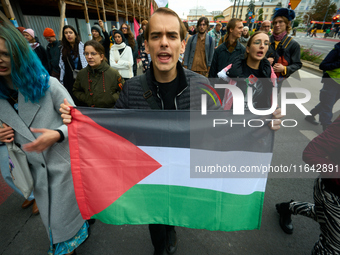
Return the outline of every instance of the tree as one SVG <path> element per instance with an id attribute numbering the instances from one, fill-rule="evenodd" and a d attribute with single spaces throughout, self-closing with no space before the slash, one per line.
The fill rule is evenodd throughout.
<path id="1" fill-rule="evenodd" d="M 247 21 L 247 26 L 251 25 L 250 24 L 250 21 L 249 16 L 250 15 L 248 15 L 251 11 L 252 15 L 255 15 L 255 6 L 253 0 L 251 0 L 248 6 L 245 20 Z"/>
<path id="2" fill-rule="evenodd" d="M 319 21 L 324 21 L 324 18 L 326 22 L 332 21 L 332 18 L 335 13 L 336 13 L 337 9 L 337 7 L 335 3 L 333 2 L 331 5 L 331 0 L 315 0 L 315 2 L 311 10 L 307 13 L 310 15 L 310 19 L 312 20 Z"/>
<path id="3" fill-rule="evenodd" d="M 263 21 L 263 8 L 260 8 L 258 14 L 258 21 Z"/>
<path id="4" fill-rule="evenodd" d="M 255 5 L 254 4 L 253 0 L 251 0 L 249 4 L 247 9 L 247 13 L 252 12 L 254 14 Z"/>
<path id="5" fill-rule="evenodd" d="M 223 18 L 224 20 L 224 16 L 222 15 L 216 15 L 218 16 L 214 16 L 213 20 L 214 19 L 215 22 L 218 18 Z"/>
<path id="6" fill-rule="evenodd" d="M 300 16 L 299 16 L 295 18 L 293 23 L 292 26 L 293 27 L 298 27 L 300 23 L 303 23 L 303 18 Z"/>
<path id="7" fill-rule="evenodd" d="M 249 26 L 250 21 L 248 17 L 249 12 L 251 12 L 253 16 L 255 13 L 255 6 L 253 0 L 251 0 L 249 4 L 247 9 L 246 18 L 245 20 L 247 20 Z"/>

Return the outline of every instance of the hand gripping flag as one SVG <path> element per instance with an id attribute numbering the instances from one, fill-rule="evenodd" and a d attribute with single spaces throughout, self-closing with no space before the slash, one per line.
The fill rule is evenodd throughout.
<path id="1" fill-rule="evenodd" d="M 166 224 L 201 229 L 230 231 L 256 229 L 260 227 L 267 174 L 240 173 L 242 167 L 253 167 L 268 166 L 271 162 L 273 143 L 273 132 L 265 124 L 256 128 L 250 126 L 260 126 L 262 120 L 254 120 L 252 113 L 236 118 L 228 111 L 216 111 L 224 114 L 224 125 L 213 125 L 212 120 L 222 118 L 209 111 L 205 117 L 198 112 L 181 111 L 121 110 L 76 107 L 71 110 L 73 120 L 68 128 L 72 171 L 76 197 L 83 219 L 98 219 L 107 224 Z M 267 119 L 271 116 L 261 116 L 262 119 Z"/>

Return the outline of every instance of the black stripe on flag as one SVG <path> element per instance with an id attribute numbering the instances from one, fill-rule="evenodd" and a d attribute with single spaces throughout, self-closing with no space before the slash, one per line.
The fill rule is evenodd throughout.
<path id="1" fill-rule="evenodd" d="M 269 129 L 267 120 L 272 116 L 256 116 L 245 110 L 245 115 L 239 116 L 234 116 L 231 111 L 208 111 L 208 115 L 202 116 L 200 111 L 149 110 L 127 109 L 111 109 L 80 107 L 76 107 L 80 112 L 89 117 L 99 125 L 125 138 L 137 146 L 158 146 L 223 151 L 242 151 L 265 152 L 272 152 L 274 132 Z M 227 124 L 220 124 L 213 126 L 214 119 L 226 120 Z M 261 119 L 264 124 L 260 127 L 250 127 L 252 126 L 261 126 Z"/>

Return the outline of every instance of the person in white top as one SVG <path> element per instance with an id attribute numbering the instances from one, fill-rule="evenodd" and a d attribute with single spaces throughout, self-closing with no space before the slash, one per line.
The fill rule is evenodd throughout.
<path id="1" fill-rule="evenodd" d="M 124 79 L 125 80 L 129 79 L 134 76 L 133 75 L 133 69 L 132 69 L 134 62 L 131 48 L 125 44 L 125 38 L 122 32 L 118 30 L 114 31 L 114 38 L 115 44 L 113 44 L 110 50 L 110 66 L 116 69 L 117 69 L 120 74 Z"/>

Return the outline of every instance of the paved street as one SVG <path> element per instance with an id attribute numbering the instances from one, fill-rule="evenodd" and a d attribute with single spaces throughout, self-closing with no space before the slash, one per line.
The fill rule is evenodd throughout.
<path id="1" fill-rule="evenodd" d="M 320 52 L 325 55 L 322 56 L 324 57 L 333 49 L 334 45 L 335 44 L 340 41 L 338 37 L 335 39 L 329 37 L 325 38 L 323 38 L 324 34 L 319 33 L 316 38 L 314 37 L 306 37 L 306 33 L 298 32 L 297 31 L 297 36 L 293 37 L 301 46 L 303 46 L 307 48 L 311 48 L 315 51 Z"/>
<path id="2" fill-rule="evenodd" d="M 294 216 L 293 221 L 295 229 L 292 235 L 285 234 L 280 228 L 278 222 L 278 215 L 275 209 L 275 203 L 292 200 L 312 201 L 313 178 L 273 178 L 277 175 L 270 174 L 267 185 L 262 218 L 262 225 L 260 230 L 229 232 L 199 230 L 177 227 L 177 232 L 179 240 L 177 255 L 217 255 L 221 254 L 240 255 L 252 254 L 257 255 L 284 255 L 288 254 L 299 255 L 309 254 L 319 234 L 318 224 L 309 219 L 299 216 Z M 0 177 L 0 255 L 15 255 L 23 254 L 34 255 L 47 254 L 49 243 L 46 233 L 39 216 L 33 216 L 30 208 L 24 210 L 20 207 L 24 199 L 9 190 Z M 91 237 L 77 249 L 77 254 L 84 255 L 109 255 L 113 254 L 122 255 L 151 255 L 153 251 L 147 226 L 122 226 L 106 225 L 98 221 L 91 227 Z M 298 126 L 293 128 L 283 128 L 276 133 L 274 150 L 273 165 L 304 164 L 301 158 L 303 150 L 310 140 L 322 131 L 321 126 L 314 126 L 304 120 L 304 115 L 294 106 L 289 106 L 286 118 L 298 120 Z M 293 76 L 285 86 L 307 88 L 312 94 L 311 100 L 304 105 L 309 110 L 318 103 L 319 91 L 322 85 L 320 76 L 316 76 L 305 70 L 301 70 Z M 340 104 L 337 103 L 334 116 L 338 116 L 340 112 Z M 213 215 L 206 215 L 206 217 L 213 217 Z"/>

